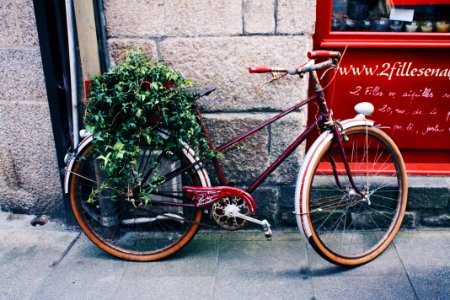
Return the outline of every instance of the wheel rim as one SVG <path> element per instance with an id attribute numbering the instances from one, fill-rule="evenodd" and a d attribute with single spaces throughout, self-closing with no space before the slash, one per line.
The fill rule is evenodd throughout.
<path id="1" fill-rule="evenodd" d="M 345 173 L 335 142 L 331 141 L 323 151 L 314 167 L 316 171 L 309 185 L 309 199 L 307 207 L 309 225 L 312 230 L 311 242 L 321 255 L 335 263 L 348 265 L 365 263 L 379 255 L 391 242 L 401 223 L 406 205 L 405 176 L 403 164 L 397 148 L 392 145 L 389 138 L 377 130 L 365 127 L 359 127 L 347 131 L 348 141 L 344 143 L 346 156 L 354 173 L 353 179 L 357 187 L 366 197 L 359 195 L 352 186 Z M 334 175 L 333 168 L 338 171 L 337 181 Z"/>
<path id="2" fill-rule="evenodd" d="M 95 195 L 93 204 L 86 202 L 92 190 L 98 186 L 99 171 L 95 164 L 95 158 L 90 146 L 81 153 L 83 158 L 75 163 L 70 188 L 71 201 L 76 219 L 87 236 L 98 246 L 109 253 L 122 258 L 134 260 L 148 260 L 159 259 L 174 253 L 186 244 L 193 236 L 197 230 L 201 219 L 201 210 L 194 207 L 180 206 L 157 205 L 160 201 L 182 204 L 193 204 L 183 196 L 182 185 L 202 185 L 196 172 L 187 172 L 172 179 L 160 186 L 159 192 L 165 195 L 153 195 L 150 205 L 140 206 L 138 197 L 134 204 L 129 201 L 132 188 L 116 186 Z M 163 174 L 167 174 L 183 165 L 189 164 L 189 161 L 183 153 L 176 155 L 171 153 L 164 155 L 159 168 Z M 144 164 L 155 155 L 161 156 L 161 153 L 145 151 L 141 151 L 139 167 L 146 172 Z"/>

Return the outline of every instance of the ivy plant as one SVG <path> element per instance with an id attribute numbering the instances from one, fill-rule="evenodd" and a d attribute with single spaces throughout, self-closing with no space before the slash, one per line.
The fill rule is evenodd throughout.
<path id="1" fill-rule="evenodd" d="M 125 61 L 107 72 L 93 77 L 90 86 L 90 91 L 84 120 L 87 129 L 93 133 L 94 150 L 98 153 L 98 163 L 106 177 L 100 188 L 92 193 L 90 200 L 93 201 L 94 194 L 109 186 L 120 186 L 134 178 L 135 184 L 141 180 L 141 175 L 136 173 L 136 165 L 142 148 L 172 152 L 179 151 L 181 147 L 179 140 L 183 140 L 197 151 L 206 156 L 215 156 L 214 152 L 209 149 L 207 141 L 202 132 L 193 104 L 198 95 L 187 92 L 186 88 L 192 85 L 192 81 L 186 79 L 178 72 L 165 64 L 143 55 L 140 49 L 127 51 Z M 151 199 L 150 194 L 158 189 L 156 184 L 146 184 L 145 189 L 141 189 L 139 197 L 147 202 Z M 158 126 L 168 129 L 169 134 L 168 138 L 164 138 L 154 129 Z M 153 161 L 151 168 L 158 167 L 158 161 Z M 157 182 L 161 178 L 151 178 L 150 182 Z"/>

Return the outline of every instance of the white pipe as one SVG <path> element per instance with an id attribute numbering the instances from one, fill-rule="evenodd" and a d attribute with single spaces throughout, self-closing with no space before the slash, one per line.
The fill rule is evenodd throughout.
<path id="1" fill-rule="evenodd" d="M 66 14 L 67 25 L 68 45 L 69 55 L 70 73 L 71 91 L 72 113 L 72 119 L 73 141 L 73 149 L 76 149 L 79 143 L 79 130 L 78 107 L 78 101 L 77 72 L 75 50 L 75 44 L 74 23 L 73 0 L 65 0 Z"/>

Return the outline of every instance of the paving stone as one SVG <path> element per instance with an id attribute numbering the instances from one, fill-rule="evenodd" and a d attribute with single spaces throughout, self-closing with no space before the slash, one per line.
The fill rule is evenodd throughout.
<path id="1" fill-rule="evenodd" d="M 313 295 L 314 295 L 311 283 L 303 274 L 294 271 L 292 272 L 288 272 L 282 275 L 278 274 L 264 273 L 256 274 L 251 277 L 244 276 L 220 277 L 216 279 L 213 299 L 250 299 L 248 300 L 258 299 L 314 299 Z"/>
<path id="2" fill-rule="evenodd" d="M 0 275 L 0 299 L 7 299 L 218 299 L 350 299 L 447 299 L 450 292 L 450 263 L 447 258 L 450 245 L 450 233 L 448 229 L 420 231 L 401 231 L 386 252 L 370 263 L 356 268 L 343 268 L 324 261 L 301 238 L 297 230 L 274 231 L 273 241 L 266 241 L 260 231 L 250 230 L 232 232 L 217 230 L 203 229 L 185 249 L 170 258 L 157 262 L 142 263 L 119 260 L 102 251 L 89 241 L 83 234 L 76 240 L 78 232 L 67 232 L 61 229 L 49 231 L 43 227 L 31 228 L 19 222 L 28 222 L 29 218 L 21 216 L 9 223 L 0 222 L 0 261 L 2 268 Z M 0 214 L 2 218 L 7 214 Z"/>
<path id="3" fill-rule="evenodd" d="M 184 276 L 160 276 L 154 277 L 143 272 L 136 277 L 124 277 L 121 283 L 117 288 L 114 299 L 171 299 L 175 300 L 184 299 L 213 299 L 213 292 L 216 281 L 215 277 L 211 276 L 198 276 L 193 268 L 189 274 L 185 274 Z M 151 265 L 146 267 L 151 270 Z M 201 269 L 202 265 L 198 267 Z"/>
<path id="4" fill-rule="evenodd" d="M 54 270 L 63 256 L 68 246 L 79 234 L 75 232 L 49 231 L 38 228 L 33 228 L 29 225 L 28 229 L 22 228 L 8 228 L 0 227 L 0 260 L 1 270 L 0 291 L 0 299 L 31 299 L 39 287 Z"/>
<path id="5" fill-rule="evenodd" d="M 141 274 L 146 274 L 151 277 L 181 277 L 190 276 L 207 277 L 215 275 L 219 250 L 220 234 L 207 235 L 200 233 L 179 252 L 164 260 L 147 263 L 143 263 L 129 262 L 124 277 L 127 278 L 137 278 L 141 276 Z M 194 275 L 193 273 L 192 266 L 197 266 Z"/>
<path id="6" fill-rule="evenodd" d="M 127 262 L 113 257 L 106 253 L 89 241 L 83 233 L 55 270 L 48 276 L 34 296 L 34 299 L 113 299 L 115 294 L 122 279 Z"/>
<path id="7" fill-rule="evenodd" d="M 315 299 L 328 299 L 332 300 L 337 299 L 417 299 L 413 289 L 410 284 L 406 276 L 379 276 L 374 275 L 370 276 L 360 276 L 356 277 L 338 276 L 322 276 L 312 278 L 315 296 Z"/>
<path id="8" fill-rule="evenodd" d="M 442 231 L 400 232 L 394 241 L 397 250 L 401 258 L 413 286 L 419 299 L 448 299 L 450 292 L 450 262 L 448 258 L 448 249 L 450 249 L 450 232 L 448 231 Z"/>
<path id="9" fill-rule="evenodd" d="M 300 240 L 263 241 L 252 241 L 250 244 L 248 241 L 236 240 L 230 241 L 222 240 L 220 245 L 219 262 L 216 274 L 220 277 L 229 277 L 252 278 L 272 278 L 275 276 L 286 276 L 293 274 L 305 276 L 307 271 L 308 262 L 306 252 L 306 248 L 304 242 Z M 261 238 L 265 237 L 260 233 Z M 278 255 L 283 252 L 282 256 Z"/>
<path id="10" fill-rule="evenodd" d="M 310 263 L 310 271 L 312 276 L 332 276 L 339 277 L 343 276 L 348 277 L 369 277 L 374 275 L 381 276 L 406 277 L 406 273 L 403 267 L 401 258 L 396 251 L 395 246 L 392 244 L 378 257 L 369 263 L 355 268 L 348 268 L 337 266 L 325 260 L 314 251 L 312 247 L 308 243 L 308 256 Z"/>

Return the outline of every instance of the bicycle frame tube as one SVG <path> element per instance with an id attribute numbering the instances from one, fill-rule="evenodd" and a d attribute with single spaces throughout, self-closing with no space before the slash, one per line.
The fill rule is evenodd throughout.
<path id="1" fill-rule="evenodd" d="M 214 146 L 208 130 L 204 122 L 202 114 L 198 106 L 195 104 L 195 109 L 200 121 L 201 128 L 207 139 L 210 149 L 220 152 L 225 153 L 229 151 L 264 128 L 271 124 L 314 100 L 317 101 L 319 110 L 317 119 L 302 132 L 291 144 L 246 190 L 248 193 L 252 193 L 301 143 L 312 133 L 314 129 L 324 125 L 331 128 L 335 137 L 338 139 L 338 144 L 344 165 L 351 184 L 355 189 L 358 194 L 363 195 L 359 189 L 355 186 L 347 159 L 346 158 L 338 126 L 332 119 L 331 111 L 327 107 L 325 96 L 316 72 L 311 72 L 316 94 L 296 104 L 288 109 L 261 123 L 249 130 L 224 143 L 217 147 Z M 206 159 L 202 159 L 195 163 L 173 171 L 166 175 L 165 180 L 169 180 L 174 177 L 202 163 Z M 215 157 L 212 161 L 221 185 L 227 185 L 227 181 L 224 175 L 222 167 L 218 159 Z M 336 180 L 339 180 L 334 169 Z"/>
<path id="2" fill-rule="evenodd" d="M 251 193 L 270 175 L 288 156 L 306 139 L 321 122 L 323 122 L 322 117 L 319 117 L 313 124 L 309 125 L 307 129 L 285 150 L 254 182 L 245 190 L 249 193 Z"/>
<path id="3" fill-rule="evenodd" d="M 317 94 L 296 104 L 290 108 L 263 122 L 246 132 L 230 140 L 215 148 L 208 130 L 204 122 L 202 114 L 197 105 L 195 105 L 195 109 L 200 121 L 201 128 L 207 139 L 210 149 L 224 153 L 229 151 L 248 138 L 252 136 L 265 127 L 271 124 L 299 108 L 307 104 L 317 98 Z M 281 156 L 252 184 L 253 188 L 250 190 L 252 191 L 264 181 L 274 170 L 278 166 L 282 163 L 287 156 L 292 153 L 295 149 L 310 133 L 320 123 L 324 121 L 323 114 L 321 113 L 317 121 L 308 127 L 306 131 L 298 137 L 290 147 L 284 151 L 281 158 Z M 175 170 L 165 175 L 165 181 L 177 176 L 182 173 L 194 168 L 198 165 L 203 163 L 206 159 L 201 159 L 195 163 Z M 227 185 L 227 181 L 222 168 L 218 159 L 214 158 L 212 161 L 221 185 Z"/>
<path id="4" fill-rule="evenodd" d="M 197 104 L 195 104 L 195 109 L 200 121 L 201 128 L 207 139 L 209 148 L 212 150 L 216 150 L 212 141 L 211 137 L 207 128 L 204 122 L 204 120 L 201 112 Z M 212 161 L 220 182 L 223 185 L 227 185 L 227 180 L 223 172 L 223 170 L 218 159 L 213 157 Z"/>
<path id="5" fill-rule="evenodd" d="M 199 117 L 203 132 L 208 140 L 209 147 L 214 150 L 224 153 L 229 151 L 264 128 L 312 101 L 319 96 L 315 95 L 307 99 L 296 104 L 290 108 L 259 124 L 253 128 L 226 142 L 215 148 L 213 144 L 208 130 L 203 121 L 203 117 L 197 106 L 196 110 Z M 325 121 L 324 114 L 321 113 L 318 119 L 305 130 L 272 164 L 256 179 L 254 183 L 249 186 L 246 191 L 249 193 L 253 192 L 290 154 L 302 143 L 319 124 Z M 218 160 L 214 159 L 213 161 L 214 167 L 218 175 L 221 184 L 226 185 L 227 181 L 223 173 L 222 168 Z"/>
<path id="6" fill-rule="evenodd" d="M 342 140 L 342 135 L 339 131 L 338 126 L 334 125 L 332 129 L 335 138 L 336 138 L 338 145 L 339 152 L 345 167 L 349 181 L 354 190 L 361 196 L 363 197 L 365 196 L 356 185 L 353 179 L 353 178 L 348 161 L 345 154 L 344 147 Z M 333 171 L 336 182 L 342 190 L 342 186 L 341 186 L 338 178 L 336 166 L 334 164 L 333 167 Z"/>
<path id="7" fill-rule="evenodd" d="M 225 153 L 234 148 L 240 143 L 252 136 L 262 129 L 278 120 L 282 118 L 288 114 L 307 104 L 318 97 L 315 95 L 303 101 L 298 103 L 290 108 L 263 122 L 246 132 L 218 146 L 215 150 Z"/>

